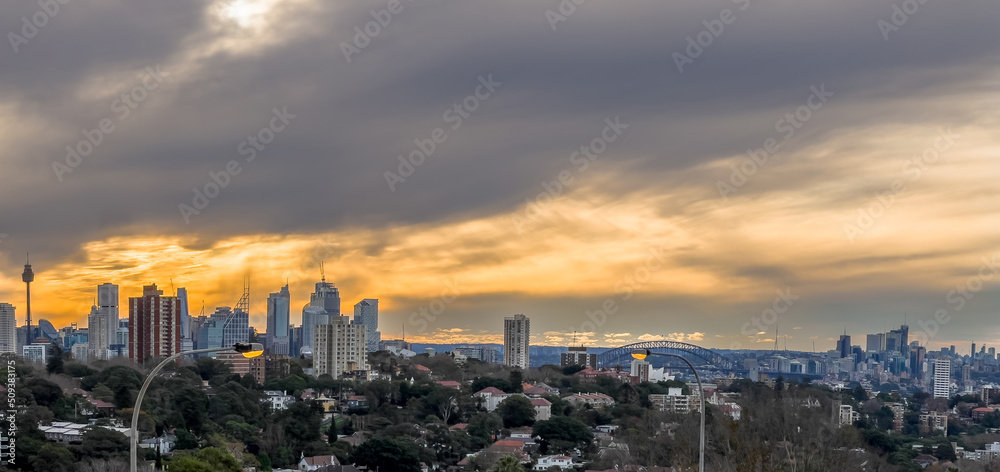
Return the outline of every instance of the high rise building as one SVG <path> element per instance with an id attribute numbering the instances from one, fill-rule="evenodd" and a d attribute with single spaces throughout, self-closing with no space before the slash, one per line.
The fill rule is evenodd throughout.
<path id="1" fill-rule="evenodd" d="M 366 334 L 367 352 L 374 352 L 379 350 L 379 343 L 381 339 L 378 329 L 378 299 L 364 299 L 354 306 L 354 322 L 365 326 Z"/>
<path id="2" fill-rule="evenodd" d="M 181 336 L 181 349 L 183 353 L 194 349 L 194 337 L 192 327 L 192 321 L 189 309 L 188 294 L 186 288 L 182 287 L 177 289 L 176 297 L 180 300 Z"/>
<path id="3" fill-rule="evenodd" d="M 327 374 L 335 379 L 339 378 L 344 372 L 365 371 L 369 369 L 367 360 L 366 339 L 366 331 L 365 326 L 357 323 L 351 323 L 348 316 L 338 316 L 331 323 L 314 326 L 313 353 L 313 369 L 316 376 Z"/>
<path id="4" fill-rule="evenodd" d="M 119 319 L 118 328 L 116 334 L 116 342 L 113 346 L 115 356 L 121 357 L 125 357 L 129 355 L 129 333 L 130 319 L 127 317 Z"/>
<path id="5" fill-rule="evenodd" d="M 933 398 L 950 398 L 950 387 L 951 381 L 950 377 L 951 363 L 949 359 L 936 359 L 933 363 Z"/>
<path id="6" fill-rule="evenodd" d="M 105 309 L 99 308 L 95 305 L 91 309 L 88 319 L 88 348 L 87 359 L 94 360 L 107 359 L 108 355 L 107 353 L 112 341 L 108 336 L 109 330 L 109 318 Z M 117 331 L 117 319 L 114 327 Z"/>
<path id="7" fill-rule="evenodd" d="M 840 336 L 839 340 L 837 342 L 837 349 L 840 358 L 844 358 L 848 357 L 852 355 L 851 346 L 851 336 L 845 334 Z"/>
<path id="8" fill-rule="evenodd" d="M 18 345 L 16 322 L 15 311 L 15 307 L 8 303 L 0 303 L 0 353 L 17 353 L 17 343 Z"/>
<path id="9" fill-rule="evenodd" d="M 154 285 L 143 286 L 143 296 L 129 298 L 129 358 L 137 362 L 142 363 L 149 359 L 160 357 L 166 357 L 180 352 L 181 344 L 180 321 L 180 300 L 176 297 L 166 296 Z"/>
<path id="10" fill-rule="evenodd" d="M 885 350 L 885 333 L 879 333 L 877 334 L 867 334 L 866 352 L 879 352 Z"/>
<path id="11" fill-rule="evenodd" d="M 267 317 L 266 336 L 271 354 L 282 355 L 288 355 L 290 344 L 290 297 L 289 286 L 286 284 L 279 292 L 271 293 L 267 300 Z"/>
<path id="12" fill-rule="evenodd" d="M 560 366 L 565 367 L 575 365 L 592 368 L 596 369 L 596 354 L 587 354 L 587 348 L 583 346 L 570 346 L 567 353 L 560 353 Z"/>
<path id="13" fill-rule="evenodd" d="M 30 285 L 34 279 L 34 275 L 29 259 L 24 266 L 24 270 L 22 274 L 22 279 L 26 286 L 26 334 L 25 345 L 29 345 L 35 341 L 31 324 L 31 308 Z"/>
<path id="14" fill-rule="evenodd" d="M 88 320 L 88 358 L 96 360 L 108 359 L 110 346 L 116 343 L 117 331 L 119 327 L 120 312 L 119 293 L 119 287 L 113 284 L 105 283 L 97 287 L 97 304 L 92 307 Z"/>
<path id="15" fill-rule="evenodd" d="M 521 313 L 504 319 L 504 365 L 519 367 L 526 370 L 530 364 L 529 352 L 530 344 L 530 319 Z"/>
<path id="16" fill-rule="evenodd" d="M 974 360 L 976 356 L 976 344 L 974 341 L 971 345 L 970 357 L 971 356 Z"/>
<path id="17" fill-rule="evenodd" d="M 321 307 L 333 316 L 341 316 L 341 301 L 339 291 L 333 283 L 326 283 L 325 278 L 320 282 L 315 284 L 315 292 L 310 295 L 310 306 L 314 306 Z"/>
<path id="18" fill-rule="evenodd" d="M 631 361 L 630 372 L 631 376 L 638 378 L 640 383 L 649 381 L 650 370 L 651 364 L 643 360 L 634 359 Z"/>
<path id="19" fill-rule="evenodd" d="M 302 317 L 302 335 L 301 344 L 299 347 L 299 351 L 303 348 L 313 348 L 314 330 L 315 326 L 329 324 L 331 321 L 332 315 L 320 306 L 307 305 L 303 308 Z M 294 352 L 293 355 L 298 355 L 300 352 Z"/>

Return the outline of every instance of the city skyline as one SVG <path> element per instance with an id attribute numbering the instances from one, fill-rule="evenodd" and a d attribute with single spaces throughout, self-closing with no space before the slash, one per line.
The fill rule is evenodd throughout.
<path id="1" fill-rule="evenodd" d="M 925 5 L 904 25 L 892 30 L 893 1 L 850 1 L 792 6 L 767 2 L 671 3 L 637 0 L 624 7 L 589 3 L 556 22 L 537 1 L 475 2 L 447 9 L 407 7 L 362 48 L 353 41 L 371 21 L 371 7 L 348 2 L 223 0 L 148 8 L 126 5 L 88 9 L 65 8 L 31 39 L 3 49 L 0 116 L 7 124 L 0 159 L 0 299 L 26 311 L 20 265 L 30 250 L 34 267 L 32 317 L 61 325 L 82 320 L 92 304 L 92 287 L 106 281 L 122 286 L 122 297 L 137 296 L 146 283 L 189 288 L 189 311 L 235 305 L 244 273 L 251 273 L 259 292 L 251 301 L 251 324 L 263 327 L 267 293 L 290 284 L 293 322 L 320 273 L 320 260 L 349 302 L 378 297 L 384 335 L 429 340 L 499 340 L 496 320 L 520 312 L 532 315 L 538 344 L 567 344 L 575 331 L 589 345 L 615 345 L 624 340 L 672 338 L 712 347 L 771 347 L 776 340 L 800 351 L 834 343 L 844 324 L 858 337 L 908 317 L 915 332 L 943 309 L 949 321 L 930 337 L 929 347 L 999 342 L 1000 275 L 996 141 L 1000 47 L 991 33 L 998 5 L 978 0 L 956 10 Z M 6 31 L 22 35 L 20 19 L 40 15 L 36 2 L 5 5 Z M 717 38 L 719 17 L 722 7 L 734 15 Z M 442 30 L 468 39 L 446 42 Z"/>

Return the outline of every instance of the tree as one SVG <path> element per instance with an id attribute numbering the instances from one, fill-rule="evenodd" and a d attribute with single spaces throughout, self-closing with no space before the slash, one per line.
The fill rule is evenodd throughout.
<path id="1" fill-rule="evenodd" d="M 521 370 L 516 368 L 510 372 L 509 377 L 509 381 L 511 390 L 510 393 L 521 393 L 523 390 L 523 374 Z"/>
<path id="2" fill-rule="evenodd" d="M 46 369 L 49 374 L 62 374 L 64 371 L 64 362 L 62 349 L 56 344 L 51 344 L 48 354 L 48 359 L 46 365 Z"/>
<path id="3" fill-rule="evenodd" d="M 500 431 L 503 427 L 503 421 L 496 413 L 478 412 L 469 419 L 469 424 L 466 430 L 472 440 L 472 447 L 475 451 L 481 449 L 492 443 L 494 435 Z"/>
<path id="4" fill-rule="evenodd" d="M 242 472 L 242 467 L 236 459 L 226 450 L 214 447 L 208 447 L 199 451 L 197 455 L 198 459 L 212 467 L 213 472 Z"/>
<path id="5" fill-rule="evenodd" d="M 199 446 L 199 442 L 197 437 L 186 429 L 179 428 L 175 430 L 176 440 L 175 447 L 180 450 L 189 449 L 197 449 Z"/>
<path id="6" fill-rule="evenodd" d="M 510 396 L 498 405 L 498 411 L 503 421 L 504 427 L 511 428 L 525 426 L 531 426 L 534 422 L 536 413 L 534 407 L 529 399 L 521 395 Z"/>
<path id="7" fill-rule="evenodd" d="M 42 445 L 37 454 L 28 456 L 28 461 L 34 471 L 70 471 L 74 470 L 76 465 L 73 454 L 64 446 L 51 443 L 47 443 Z"/>
<path id="8" fill-rule="evenodd" d="M 272 472 L 272 467 L 271 462 L 269 456 L 265 453 L 263 453 L 258 456 L 258 460 L 260 464 L 260 470 L 263 472 Z"/>
<path id="9" fill-rule="evenodd" d="M 533 435 L 540 436 L 542 452 L 547 454 L 550 449 L 554 449 L 559 452 L 568 452 L 576 448 L 583 448 L 593 440 L 593 436 L 588 426 L 577 418 L 565 416 L 555 416 L 550 419 L 537 422 L 533 428 Z"/>
<path id="10" fill-rule="evenodd" d="M 172 472 L 216 472 L 212 467 L 212 466 L 192 456 L 184 456 L 171 460 L 168 464 L 169 470 Z"/>
<path id="11" fill-rule="evenodd" d="M 500 458 L 493 467 L 489 469 L 489 472 L 526 472 L 520 461 L 516 456 L 508 454 Z"/>
<path id="12" fill-rule="evenodd" d="M 86 432 L 82 435 L 81 444 L 76 448 L 82 456 L 100 459 L 112 459 L 118 457 L 126 457 L 129 452 L 130 448 L 127 438 L 120 433 L 105 428 L 97 427 Z"/>
<path id="13" fill-rule="evenodd" d="M 356 463 L 365 466 L 370 470 L 389 470 L 401 472 L 420 472 L 419 466 L 420 460 L 416 445 L 409 438 L 403 437 L 389 438 L 375 437 L 366 441 L 357 447 L 351 455 L 351 460 Z"/>

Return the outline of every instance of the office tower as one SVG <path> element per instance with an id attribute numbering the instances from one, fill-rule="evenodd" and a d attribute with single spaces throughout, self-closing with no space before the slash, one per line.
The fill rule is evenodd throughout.
<path id="1" fill-rule="evenodd" d="M 970 357 L 971 356 L 974 360 L 976 356 L 976 344 L 974 341 L 971 345 Z"/>
<path id="2" fill-rule="evenodd" d="M 176 297 L 180 300 L 181 336 L 181 351 L 186 352 L 194 349 L 194 343 L 192 327 L 192 320 L 190 314 L 189 307 L 188 294 L 186 288 L 182 287 L 177 289 Z"/>
<path id="3" fill-rule="evenodd" d="M 583 346 L 570 346 L 567 353 L 560 353 L 560 366 L 565 367 L 575 365 L 592 368 L 596 369 L 596 354 L 587 354 L 587 348 Z"/>
<path id="4" fill-rule="evenodd" d="M 29 345 L 34 342 L 33 332 L 31 326 L 31 308 L 30 285 L 34 279 L 34 275 L 29 259 L 24 266 L 24 270 L 22 274 L 22 279 L 26 286 L 26 334 L 25 345 Z"/>
<path id="5" fill-rule="evenodd" d="M 926 348 L 922 346 L 917 346 L 910 349 L 910 369 L 909 367 L 910 372 L 916 372 L 920 371 L 925 359 L 926 353 Z"/>
<path id="6" fill-rule="evenodd" d="M 109 330 L 109 318 L 105 309 L 99 308 L 95 305 L 91 309 L 88 319 L 88 346 L 87 359 L 94 360 L 107 359 L 107 352 L 111 344 L 111 340 L 108 336 Z M 114 327 L 117 331 L 117 319 Z"/>
<path id="7" fill-rule="evenodd" d="M 0 303 L 0 353 L 17 353 L 17 343 L 18 345 L 15 311 L 15 307 L 8 303 Z"/>
<path id="8" fill-rule="evenodd" d="M 366 332 L 366 351 L 371 352 L 378 351 L 379 343 L 381 339 L 378 329 L 378 299 L 364 299 L 354 306 L 354 322 L 365 326 Z"/>
<path id="9" fill-rule="evenodd" d="M 933 362 L 933 398 L 949 398 L 950 394 L 950 372 L 951 364 L 949 359 L 938 359 Z"/>
<path id="10" fill-rule="evenodd" d="M 851 336 L 845 334 L 840 336 L 839 340 L 837 342 L 837 349 L 840 358 L 845 358 L 851 356 Z"/>
<path id="11" fill-rule="evenodd" d="M 335 379 L 340 378 L 343 372 L 365 371 L 369 369 L 367 360 L 366 339 L 366 331 L 365 326 L 357 323 L 351 323 L 348 316 L 339 316 L 329 323 L 314 326 L 313 353 L 313 361 L 314 375 L 319 376 L 327 374 Z"/>
<path id="12" fill-rule="evenodd" d="M 290 331 L 289 348 L 290 356 L 299 356 L 301 349 L 303 346 L 303 326 L 291 326 Z"/>
<path id="13" fill-rule="evenodd" d="M 320 307 L 332 315 L 337 316 L 341 316 L 341 303 L 339 291 L 333 283 L 327 283 L 324 276 L 322 281 L 315 284 L 315 292 L 310 295 L 310 306 Z"/>
<path id="14" fill-rule="evenodd" d="M 278 292 L 269 294 L 267 301 L 267 318 L 266 335 L 271 353 L 278 355 L 289 355 L 290 305 L 290 296 L 289 287 L 287 284 Z"/>
<path id="15" fill-rule="evenodd" d="M 878 334 L 867 334 L 866 352 L 879 352 L 885 350 L 885 335 L 883 332 Z"/>
<path id="16" fill-rule="evenodd" d="M 118 357 L 127 357 L 129 354 L 129 333 L 130 319 L 127 317 L 119 319 L 118 328 L 116 333 L 115 355 Z"/>
<path id="17" fill-rule="evenodd" d="M 332 317 L 340 315 L 333 315 L 320 306 L 307 305 L 303 308 L 302 317 L 302 337 L 299 349 L 307 347 L 312 348 L 313 346 L 312 342 L 314 337 L 314 330 L 315 326 L 329 324 Z"/>
<path id="18" fill-rule="evenodd" d="M 454 348 L 453 352 L 463 355 L 470 359 L 476 359 L 486 363 L 493 364 L 498 363 L 498 353 L 496 349 L 492 347 L 484 345 L 461 345 Z M 388 341 L 380 342 L 380 350 L 385 350 L 389 351 L 406 349 L 410 351 L 412 346 L 404 341 Z"/>
<path id="19" fill-rule="evenodd" d="M 180 300 L 176 297 L 162 295 L 162 290 L 158 290 L 157 285 L 143 286 L 143 296 L 129 298 L 129 358 L 137 362 L 142 363 L 152 358 L 167 357 L 176 353 L 180 352 L 181 343 L 180 334 Z"/>
<path id="20" fill-rule="evenodd" d="M 504 319 L 504 365 L 519 367 L 526 370 L 530 364 L 529 352 L 530 344 L 530 319 L 521 313 Z"/>

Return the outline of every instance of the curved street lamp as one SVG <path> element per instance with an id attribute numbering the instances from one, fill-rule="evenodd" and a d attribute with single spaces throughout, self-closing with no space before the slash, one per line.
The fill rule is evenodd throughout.
<path id="1" fill-rule="evenodd" d="M 632 357 L 638 360 L 643 360 L 652 355 L 659 356 L 671 357 L 680 359 L 686 363 L 694 373 L 697 382 L 701 400 L 700 415 L 701 419 L 700 428 L 699 472 L 705 472 L 704 464 L 705 446 L 705 411 L 707 407 L 706 401 L 699 374 L 693 365 L 685 358 L 679 355 L 653 352 L 648 349 L 634 349 L 631 353 Z"/>
<path id="2" fill-rule="evenodd" d="M 142 399 L 153 378 L 170 362 L 184 355 L 212 353 L 227 351 L 234 351 L 240 353 L 247 358 L 252 358 L 257 357 L 263 354 L 263 346 L 259 343 L 237 343 L 230 347 L 204 349 L 180 352 L 169 357 L 164 360 L 149 373 L 140 390 L 134 406 L 131 427 L 131 472 L 137 472 L 137 445 L 139 441 L 138 431 L 137 427 Z"/>

